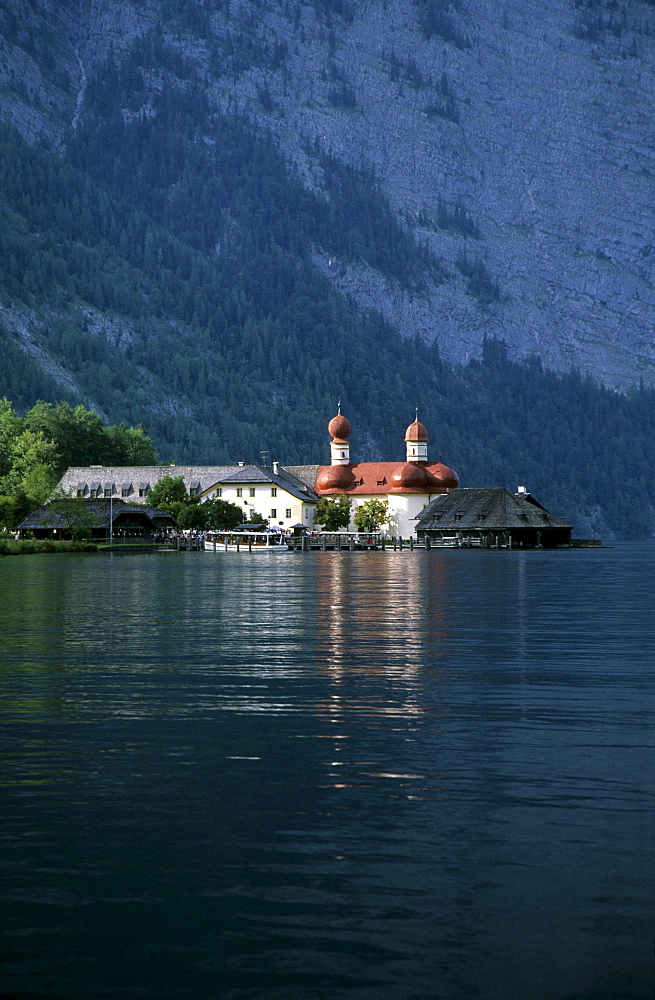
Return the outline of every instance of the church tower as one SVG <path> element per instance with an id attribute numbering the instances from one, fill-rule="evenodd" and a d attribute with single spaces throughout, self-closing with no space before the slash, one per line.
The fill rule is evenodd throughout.
<path id="1" fill-rule="evenodd" d="M 427 462 L 427 452 L 428 434 L 424 425 L 420 422 L 417 415 L 415 421 L 407 428 L 405 436 L 406 448 L 406 461 L 413 463 Z"/>
<path id="2" fill-rule="evenodd" d="M 329 421 L 328 430 L 332 437 L 330 445 L 331 453 L 331 465 L 348 465 L 350 462 L 348 437 L 351 432 L 351 426 L 349 421 L 341 413 L 339 402 L 338 409 L 338 414 Z"/>

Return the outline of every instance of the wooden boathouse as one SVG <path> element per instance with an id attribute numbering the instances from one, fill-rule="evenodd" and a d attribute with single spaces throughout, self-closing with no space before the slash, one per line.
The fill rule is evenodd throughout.
<path id="1" fill-rule="evenodd" d="M 497 548 L 554 548 L 571 546 L 572 526 L 549 512 L 529 493 L 521 489 L 515 494 L 503 488 L 460 488 L 452 493 L 437 497 L 425 508 L 417 520 L 416 533 L 420 542 L 441 546 Z"/>

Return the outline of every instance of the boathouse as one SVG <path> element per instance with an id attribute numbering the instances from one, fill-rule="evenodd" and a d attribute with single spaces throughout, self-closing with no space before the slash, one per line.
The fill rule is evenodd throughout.
<path id="1" fill-rule="evenodd" d="M 473 545 L 482 547 L 527 548 L 553 548 L 571 545 L 572 526 L 549 512 L 527 491 L 521 490 L 514 494 L 503 488 L 460 488 L 456 492 L 436 497 L 416 519 L 416 533 L 419 540 L 428 539 L 436 544 Z"/>
<path id="2" fill-rule="evenodd" d="M 48 503 L 29 514 L 17 527 L 19 537 L 51 538 L 66 539 L 82 534 L 96 541 L 107 541 L 111 537 L 114 542 L 132 543 L 151 539 L 153 532 L 176 527 L 176 521 L 170 514 L 152 507 L 127 503 L 119 499 L 87 499 L 82 500 L 83 507 L 79 507 L 79 500 L 72 500 L 67 511 L 66 504 L 60 500 Z"/>

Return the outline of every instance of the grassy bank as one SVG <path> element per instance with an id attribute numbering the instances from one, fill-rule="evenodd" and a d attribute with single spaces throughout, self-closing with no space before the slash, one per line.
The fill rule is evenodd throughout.
<path id="1" fill-rule="evenodd" d="M 97 543 L 86 541 L 57 541 L 49 539 L 38 540 L 34 539 L 28 540 L 18 540 L 11 538 L 0 538 L 0 555 L 16 555 L 40 553 L 75 552 L 94 552 L 98 550 Z"/>

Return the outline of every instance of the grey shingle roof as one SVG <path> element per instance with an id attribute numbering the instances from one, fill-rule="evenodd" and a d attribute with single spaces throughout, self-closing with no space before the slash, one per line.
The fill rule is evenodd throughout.
<path id="1" fill-rule="evenodd" d="M 540 530 L 552 528 L 568 529 L 572 527 L 563 520 L 551 514 L 529 494 L 513 494 L 503 488 L 460 489 L 435 498 L 422 512 L 417 519 L 416 530 L 472 530 L 509 529 L 514 530 L 529 528 Z"/>
<path id="2" fill-rule="evenodd" d="M 174 478 L 182 476 L 189 491 L 192 481 L 199 481 L 201 492 L 235 470 L 233 466 L 198 466 L 176 465 L 172 466 L 94 467 L 71 467 L 65 472 L 57 486 L 58 490 L 74 494 L 81 488 L 98 489 L 104 481 L 111 481 L 116 489 L 116 484 L 125 484 L 124 488 L 132 487 L 135 495 L 128 498 L 136 503 L 145 503 L 146 497 L 138 498 L 138 490 L 154 487 L 159 480 L 167 476 Z"/>
<path id="3" fill-rule="evenodd" d="M 298 480 L 313 491 L 320 466 L 318 465 L 306 465 L 302 466 L 285 466 L 284 469 L 286 473 Z"/>
<path id="4" fill-rule="evenodd" d="M 306 483 L 292 474 L 288 470 L 278 466 L 278 473 L 266 467 L 254 466 L 245 466 L 232 469 L 229 475 L 210 485 L 241 484 L 253 484 L 270 483 L 284 489 L 297 499 L 308 501 L 317 501 L 318 497 Z"/>
<path id="5" fill-rule="evenodd" d="M 251 465 L 252 466 L 241 466 L 231 470 L 230 474 L 224 477 L 221 481 L 224 483 L 262 483 L 272 481 L 266 470 L 260 467 Z"/>
<path id="6" fill-rule="evenodd" d="M 270 483 L 281 486 L 298 499 L 317 502 L 318 498 L 312 489 L 319 466 L 297 467 L 302 470 L 316 470 L 305 478 L 279 465 L 277 473 L 267 467 L 253 466 L 197 466 L 176 465 L 170 466 L 102 467 L 70 467 L 57 485 L 57 489 L 75 495 L 78 490 L 112 488 L 116 490 L 133 488 L 134 494 L 128 498 L 133 502 L 145 505 L 147 498 L 138 496 L 138 491 L 152 488 L 164 477 L 183 478 L 187 490 L 202 493 L 214 486 L 226 483 Z"/>

